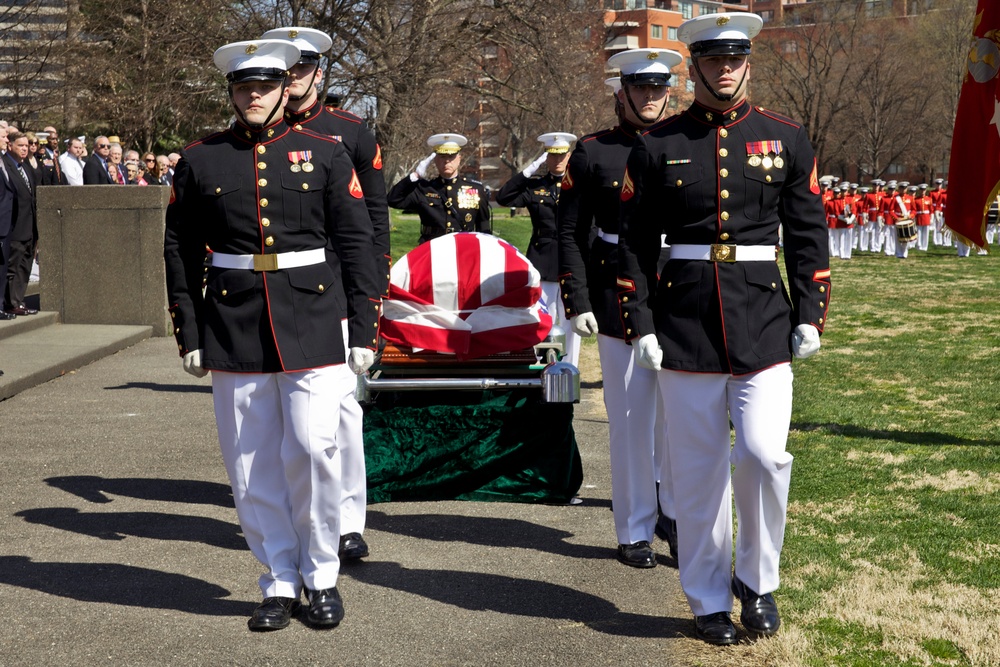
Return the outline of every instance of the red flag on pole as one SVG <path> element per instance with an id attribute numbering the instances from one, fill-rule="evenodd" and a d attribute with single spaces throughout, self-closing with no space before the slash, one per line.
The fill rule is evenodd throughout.
<path id="1" fill-rule="evenodd" d="M 973 28 L 973 44 L 967 57 L 967 73 L 962 86 L 956 117 L 949 170 L 949 189 L 944 223 L 969 245 L 985 247 L 985 218 L 990 205 L 1000 190 L 1000 81 L 997 75 L 1000 68 L 1000 3 L 993 0 L 979 0 Z"/>

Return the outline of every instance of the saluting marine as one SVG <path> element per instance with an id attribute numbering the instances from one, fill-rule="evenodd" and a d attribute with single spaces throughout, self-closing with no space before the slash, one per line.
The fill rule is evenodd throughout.
<path id="1" fill-rule="evenodd" d="M 583 337 L 597 336 L 608 420 L 612 482 L 612 505 L 619 561 L 631 567 L 652 568 L 657 562 L 651 543 L 655 533 L 665 538 L 673 555 L 677 540 L 673 514 L 673 497 L 669 480 L 656 476 L 668 463 L 658 464 L 665 449 L 656 434 L 657 408 L 655 373 L 637 366 L 632 340 L 638 336 L 637 326 L 619 309 L 618 254 L 620 200 L 627 158 L 639 131 L 665 118 L 669 94 L 670 69 L 684 60 L 679 53 L 664 49 L 634 49 L 611 56 L 607 66 L 621 71 L 620 81 L 612 82 L 620 125 L 582 138 L 573 151 L 563 183 L 559 212 L 560 274 L 563 301 L 573 329 Z M 652 247 L 658 254 L 662 246 L 658 237 Z M 658 527 L 658 510 L 666 516 Z"/>
<path id="2" fill-rule="evenodd" d="M 522 171 L 515 174 L 496 194 L 496 202 L 502 206 L 527 207 L 532 223 L 532 233 L 525 256 L 540 272 L 542 290 L 555 326 L 559 326 L 566 334 L 565 358 L 575 366 L 579 365 L 580 336 L 568 327 L 558 284 L 559 264 L 557 225 L 557 210 L 571 145 L 578 138 L 571 133 L 554 132 L 541 135 L 536 139 L 544 145 L 544 152 Z M 541 176 L 533 176 L 544 163 L 548 172 Z"/>
<path id="3" fill-rule="evenodd" d="M 491 209 L 488 194 L 481 182 L 460 176 L 461 155 L 460 151 L 468 142 L 466 137 L 453 133 L 433 134 L 426 142 L 434 151 L 419 163 L 412 173 L 395 184 L 388 194 L 388 204 L 394 208 L 416 210 L 421 222 L 421 232 L 418 242 L 422 243 L 445 234 L 468 231 L 475 232 L 492 233 Z M 439 175 L 432 179 L 427 179 L 427 171 L 432 161 L 435 165 Z"/>
<path id="4" fill-rule="evenodd" d="M 300 48 L 300 60 L 290 69 L 289 100 L 284 112 L 285 122 L 295 131 L 314 132 L 329 136 L 342 144 L 351 160 L 360 183 L 374 234 L 374 250 L 379 272 L 380 295 L 387 295 L 389 276 L 390 248 L 389 219 L 380 147 L 362 119 L 345 111 L 326 107 L 319 100 L 318 87 L 322 78 L 321 57 L 332 47 L 332 38 L 320 30 L 297 27 L 284 27 L 265 32 L 262 39 L 285 39 Z M 352 390 L 340 398 L 340 418 L 337 437 L 342 463 L 342 487 L 340 556 L 347 561 L 369 556 L 369 548 L 363 537 L 366 519 L 366 472 L 363 439 L 363 412 Z M 307 160 L 293 163 L 290 167 L 292 173 L 311 170 L 314 166 Z M 341 301 L 346 297 L 339 288 L 336 294 Z M 346 375 L 351 370 L 341 367 Z"/>
<path id="5" fill-rule="evenodd" d="M 288 68 L 299 60 L 299 48 L 284 40 L 255 40 L 218 48 L 213 59 L 229 80 L 229 94 L 238 120 L 229 129 L 187 145 L 176 167 L 164 243 L 169 308 L 185 371 L 200 377 L 211 371 L 218 436 L 242 531 L 253 555 L 266 567 L 258 582 L 264 598 L 247 623 L 252 631 L 286 628 L 304 589 L 307 601 L 305 620 L 315 627 L 335 627 L 345 614 L 338 590 L 341 480 L 337 432 L 340 397 L 356 384 L 341 368 L 347 360 L 353 373 L 363 373 L 373 361 L 380 304 L 371 226 L 359 181 L 343 145 L 326 135 L 292 131 L 283 121 Z M 348 317 L 349 354 L 345 355 L 341 319 Z M 212 250 L 210 267 L 205 277 L 206 246 Z"/>
<path id="6" fill-rule="evenodd" d="M 806 357 L 818 351 L 830 296 L 828 239 L 813 149 L 801 124 L 750 104 L 747 99 L 748 55 L 763 21 L 753 13 L 718 13 L 690 19 L 680 26 L 678 36 L 691 49 L 690 79 L 695 82 L 695 101 L 687 110 L 643 132 L 630 154 L 622 195 L 620 256 L 622 310 L 639 334 L 638 363 L 658 371 L 668 434 L 667 439 L 677 515 L 680 581 L 695 617 L 696 635 L 712 644 L 735 644 L 738 635 L 730 618 L 734 595 L 742 601 L 741 623 L 750 634 L 772 635 L 781 622 L 772 592 L 777 589 L 792 457 L 785 449 L 792 407 L 792 357 Z M 670 245 L 670 260 L 657 276 L 657 245 L 664 232 Z M 790 289 L 786 290 L 777 264 L 779 229 L 783 231 L 785 265 Z M 736 504 L 738 531 L 733 572 L 733 496 Z"/>

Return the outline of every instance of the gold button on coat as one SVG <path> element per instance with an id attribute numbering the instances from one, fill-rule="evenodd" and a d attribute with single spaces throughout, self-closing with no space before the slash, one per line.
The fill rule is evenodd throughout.
<path id="1" fill-rule="evenodd" d="M 267 165 L 265 162 L 258 162 L 257 165 L 258 170 L 262 170 L 266 169 Z"/>
<path id="2" fill-rule="evenodd" d="M 223 289 L 221 292 L 222 296 L 227 296 L 228 292 L 227 290 Z"/>
<path id="3" fill-rule="evenodd" d="M 302 189 L 304 190 L 308 190 L 309 188 L 309 187 L 308 183 L 303 183 L 302 185 Z"/>
<path id="4" fill-rule="evenodd" d="M 722 190 L 720 194 L 723 199 L 727 199 L 729 198 L 729 194 L 728 190 Z"/>
<path id="5" fill-rule="evenodd" d="M 721 128 L 719 132 L 720 136 L 724 138 L 728 136 L 728 132 L 725 128 Z"/>
<path id="6" fill-rule="evenodd" d="M 265 238 L 265 245 L 268 246 L 273 246 L 274 242 L 274 238 L 271 236 L 269 236 Z"/>
<path id="7" fill-rule="evenodd" d="M 217 187 L 215 191 L 217 195 L 218 194 L 221 193 L 221 187 Z"/>
<path id="8" fill-rule="evenodd" d="M 267 207 L 268 205 L 268 201 L 266 198 L 262 198 L 260 201 L 260 206 L 263 207 Z"/>
<path id="9" fill-rule="evenodd" d="M 258 145 L 256 149 L 259 155 L 260 154 L 264 154 L 266 151 L 266 147 L 262 145 Z"/>
<path id="10" fill-rule="evenodd" d="M 682 179 L 677 179 L 676 184 L 678 187 L 683 185 L 683 183 Z"/>
<path id="11" fill-rule="evenodd" d="M 720 173 L 721 177 L 725 178 L 726 177 L 730 174 L 729 173 L 727 169 L 724 168 L 720 170 Z"/>
<path id="12" fill-rule="evenodd" d="M 318 291 L 322 292 L 325 290 L 325 286 L 323 284 L 319 284 L 318 287 Z"/>
<path id="13" fill-rule="evenodd" d="M 722 240 L 724 241 L 729 239 L 730 237 L 731 236 L 727 233 L 722 233 L 720 236 L 720 240 Z"/>
<path id="14" fill-rule="evenodd" d="M 258 186 L 261 187 L 265 187 L 267 184 L 267 180 L 263 178 L 262 178 L 258 180 Z"/>
<path id="15" fill-rule="evenodd" d="M 819 290 L 823 294 L 826 290 L 825 286 L 821 286 L 820 285 Z"/>
<path id="16" fill-rule="evenodd" d="M 722 157 L 727 157 L 728 155 L 728 150 L 725 148 L 721 148 L 719 151 L 719 155 Z"/>
<path id="17" fill-rule="evenodd" d="M 263 227 L 267 227 L 271 224 L 270 223 L 269 219 L 265 217 L 261 219 L 261 224 Z"/>
<path id="18" fill-rule="evenodd" d="M 723 211 L 720 216 L 722 220 L 728 220 L 729 218 L 730 217 L 728 212 L 724 211 Z"/>

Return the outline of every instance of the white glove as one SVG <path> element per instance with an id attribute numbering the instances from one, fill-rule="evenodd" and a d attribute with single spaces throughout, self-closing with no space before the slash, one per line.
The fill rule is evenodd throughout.
<path id="1" fill-rule="evenodd" d="M 636 347 L 637 353 L 637 362 L 641 367 L 656 371 L 661 370 L 662 353 L 656 334 L 646 334 L 639 339 Z"/>
<path id="2" fill-rule="evenodd" d="M 810 324 L 799 324 L 793 331 L 791 335 L 792 352 L 795 357 L 803 359 L 811 356 L 817 352 L 820 348 L 820 336 L 816 327 Z"/>
<path id="3" fill-rule="evenodd" d="M 349 349 L 348 364 L 352 372 L 357 375 L 361 375 L 371 367 L 374 361 L 374 353 L 371 349 L 357 347 L 353 347 Z"/>
<path id="4" fill-rule="evenodd" d="M 203 378 L 210 372 L 202 367 L 202 360 L 203 350 L 197 349 L 188 352 L 183 357 L 183 369 L 188 373 L 198 378 Z"/>
<path id="5" fill-rule="evenodd" d="M 582 337 L 587 338 L 598 333 L 598 327 L 596 319 L 592 312 L 585 312 L 571 318 L 570 324 L 573 331 Z"/>
<path id="6" fill-rule="evenodd" d="M 538 157 L 527 167 L 521 172 L 526 178 L 530 178 L 541 166 L 545 162 L 547 157 L 547 153 L 543 153 Z"/>
<path id="7" fill-rule="evenodd" d="M 433 161 L 436 156 L 435 152 L 431 154 L 422 160 L 416 167 L 414 171 L 410 176 L 411 181 L 416 181 L 422 178 L 427 178 L 427 169 Z"/>

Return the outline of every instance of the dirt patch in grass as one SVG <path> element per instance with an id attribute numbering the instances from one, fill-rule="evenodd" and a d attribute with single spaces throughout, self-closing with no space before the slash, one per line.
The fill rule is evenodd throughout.
<path id="1" fill-rule="evenodd" d="M 883 647 L 904 661 L 911 660 L 916 664 L 931 664 L 925 643 L 943 640 L 949 641 L 976 667 L 1000 665 L 1000 644 L 995 640 L 1000 633 L 1000 617 L 995 613 L 1000 601 L 1000 590 L 981 591 L 954 583 L 931 585 L 926 584 L 923 564 L 914 552 L 906 557 L 907 567 L 890 571 L 869 562 L 855 562 L 856 569 L 839 585 L 824 594 L 822 604 L 807 614 L 804 625 L 826 618 L 833 618 L 841 622 L 858 624 L 883 635 Z"/>
<path id="2" fill-rule="evenodd" d="M 930 487 L 940 491 L 948 491 L 967 490 L 983 494 L 992 494 L 1000 490 L 1000 473 L 993 473 L 981 474 L 971 470 L 957 470 L 953 469 L 940 474 L 923 473 L 919 475 L 911 474 L 902 474 L 900 480 L 889 487 L 891 489 L 917 489 L 925 487 Z"/>
<path id="3" fill-rule="evenodd" d="M 907 455 L 895 455 L 889 452 L 868 451 L 850 450 L 846 455 L 847 460 L 853 461 L 864 460 L 873 461 L 885 465 L 900 465 L 909 461 L 911 457 Z"/>

